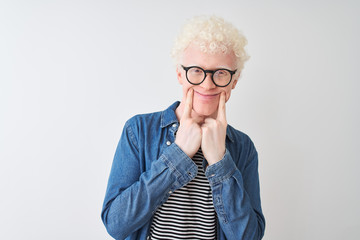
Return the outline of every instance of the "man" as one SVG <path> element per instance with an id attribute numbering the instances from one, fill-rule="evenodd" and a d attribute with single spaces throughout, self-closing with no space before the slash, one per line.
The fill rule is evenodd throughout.
<path id="1" fill-rule="evenodd" d="M 264 233 L 265 220 L 261 210 L 257 153 L 253 144 L 248 136 L 227 124 L 225 105 L 237 83 L 244 64 L 248 57 L 244 49 L 247 40 L 232 25 L 217 17 L 197 17 L 187 23 L 175 43 L 173 54 L 177 67 L 177 78 L 183 89 L 183 97 L 181 102 L 176 102 L 164 111 L 149 114 L 137 115 L 126 122 L 124 129 L 115 154 L 103 207 L 102 219 L 110 235 L 118 239 L 261 239 Z"/>

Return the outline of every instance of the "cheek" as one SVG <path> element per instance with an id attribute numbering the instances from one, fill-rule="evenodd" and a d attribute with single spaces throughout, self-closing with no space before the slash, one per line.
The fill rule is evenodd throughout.
<path id="1" fill-rule="evenodd" d="M 190 85 L 185 83 L 185 84 L 182 85 L 183 89 L 183 92 L 187 94 L 188 90 L 193 86 Z"/>
<path id="2" fill-rule="evenodd" d="M 226 102 L 230 99 L 231 93 L 231 89 L 228 89 L 225 91 L 226 95 Z"/>
<path id="3" fill-rule="evenodd" d="M 187 83 L 183 83 L 182 86 L 183 98 L 186 99 L 187 94 L 190 88 L 192 88 L 192 85 L 191 85 Z"/>

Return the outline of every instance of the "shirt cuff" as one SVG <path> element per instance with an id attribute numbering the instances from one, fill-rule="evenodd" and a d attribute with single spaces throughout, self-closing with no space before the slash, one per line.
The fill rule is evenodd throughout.
<path id="1" fill-rule="evenodd" d="M 195 164 L 193 160 L 189 157 L 181 150 L 177 144 L 173 143 L 169 146 L 163 151 L 162 158 L 165 163 L 171 170 L 176 176 L 181 186 L 186 184 L 193 179 L 197 175 L 198 169 L 197 165 Z"/>
<path id="2" fill-rule="evenodd" d="M 215 185 L 231 177 L 236 170 L 237 168 L 228 150 L 226 149 L 223 159 L 218 162 L 207 167 L 205 174 L 209 181 L 210 185 Z"/>

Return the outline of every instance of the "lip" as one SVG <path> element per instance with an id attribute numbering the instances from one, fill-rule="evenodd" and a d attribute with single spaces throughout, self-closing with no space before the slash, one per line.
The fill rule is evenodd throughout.
<path id="1" fill-rule="evenodd" d="M 198 91 L 194 91 L 195 93 L 196 94 L 201 98 L 205 100 L 211 100 L 218 97 L 220 94 L 220 93 L 211 94 L 196 92 Z"/>

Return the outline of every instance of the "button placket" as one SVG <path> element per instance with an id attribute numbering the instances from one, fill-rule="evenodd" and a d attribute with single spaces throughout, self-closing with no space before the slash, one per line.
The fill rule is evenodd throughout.
<path id="1" fill-rule="evenodd" d="M 166 145 L 169 146 L 172 144 L 173 141 L 174 143 L 175 133 L 177 129 L 178 125 L 177 123 L 173 123 L 171 126 L 171 128 L 169 128 L 169 130 L 167 138 L 168 140 L 166 141 Z"/>

